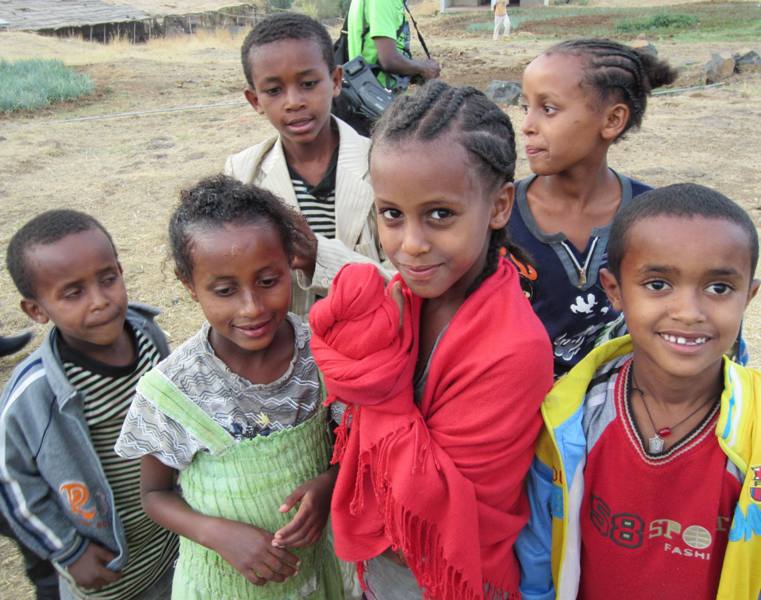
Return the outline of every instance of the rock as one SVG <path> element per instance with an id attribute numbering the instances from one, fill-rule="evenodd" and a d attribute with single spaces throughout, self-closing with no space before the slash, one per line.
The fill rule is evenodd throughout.
<path id="1" fill-rule="evenodd" d="M 638 39 L 633 42 L 630 46 L 641 53 L 649 55 L 657 59 L 658 53 L 657 48 L 652 43 L 645 39 Z"/>
<path id="2" fill-rule="evenodd" d="M 754 50 L 748 49 L 744 49 L 739 52 L 732 55 L 735 62 L 735 71 L 740 73 L 761 71 L 761 55 Z"/>
<path id="3" fill-rule="evenodd" d="M 730 52 L 722 52 L 720 53 L 714 53 L 711 58 L 706 64 L 704 68 L 705 76 L 705 80 L 707 84 L 715 83 L 728 78 L 734 73 L 735 67 L 735 61 Z"/>
<path id="4" fill-rule="evenodd" d="M 516 105 L 519 103 L 519 99 L 521 92 L 521 86 L 519 82 L 513 81 L 492 80 L 485 91 L 485 95 L 494 102 L 500 104 L 509 104 Z"/>

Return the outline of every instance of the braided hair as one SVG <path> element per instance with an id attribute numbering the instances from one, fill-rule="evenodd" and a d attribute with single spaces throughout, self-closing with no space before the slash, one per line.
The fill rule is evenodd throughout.
<path id="1" fill-rule="evenodd" d="M 453 87 L 434 79 L 421 87 L 416 93 L 398 97 L 376 124 L 373 130 L 370 154 L 376 146 L 385 143 L 393 143 L 409 139 L 428 142 L 451 134 L 463 146 L 487 188 L 494 189 L 514 179 L 516 156 L 514 130 L 509 117 L 480 91 L 471 86 Z M 506 228 L 491 231 L 485 267 L 468 290 L 468 295 L 477 289 L 481 283 L 496 271 L 500 257 L 508 253 L 525 258 L 525 254 L 507 240 Z"/>
<path id="2" fill-rule="evenodd" d="M 333 43 L 327 30 L 322 24 L 314 19 L 303 14 L 291 12 L 283 12 L 270 16 L 260 22 L 248 33 L 241 46 L 241 59 L 243 70 L 248 84 L 253 90 L 254 86 L 251 59 L 252 49 L 272 43 L 284 40 L 311 40 L 317 43 L 319 47 L 328 69 L 331 73 L 335 70 L 336 66 L 333 50 Z"/>
<path id="3" fill-rule="evenodd" d="M 678 73 L 666 62 L 637 49 L 606 39 L 589 38 L 564 41 L 549 48 L 544 55 L 559 54 L 577 56 L 582 60 L 583 76 L 582 83 L 596 90 L 601 102 L 613 101 L 626 103 L 630 112 L 629 119 L 618 140 L 631 128 L 639 128 L 647 106 L 647 98 L 653 89 L 674 82 Z"/>

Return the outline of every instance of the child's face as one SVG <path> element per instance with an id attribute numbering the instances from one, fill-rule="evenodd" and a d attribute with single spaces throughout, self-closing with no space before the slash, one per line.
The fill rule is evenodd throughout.
<path id="1" fill-rule="evenodd" d="M 524 71 L 522 86 L 522 103 L 525 113 L 521 131 L 526 139 L 526 152 L 531 170 L 538 175 L 551 175 L 568 171 L 574 167 L 585 162 L 596 163 L 604 159 L 609 145 L 620 133 L 628 116 L 628 108 L 623 104 L 600 104 L 592 89 L 581 85 L 583 75 L 582 64 L 580 57 L 559 54 L 541 55 L 532 61 Z"/>
<path id="2" fill-rule="evenodd" d="M 740 327 L 744 310 L 757 291 L 759 282 L 752 280 L 748 236 L 740 226 L 726 220 L 697 217 L 689 219 L 671 216 L 659 216 L 641 220 L 631 227 L 626 238 L 625 252 L 618 281 L 606 270 L 600 276 L 614 307 L 624 313 L 634 346 L 635 361 L 645 369 L 673 378 L 693 378 L 709 372 L 713 377 L 721 366 L 721 357 L 734 343 Z"/>
<path id="3" fill-rule="evenodd" d="M 68 345 L 88 355 L 95 350 L 103 350 L 115 343 L 123 332 L 128 300 L 120 266 L 111 243 L 101 229 L 93 228 L 85 231 L 69 235 L 54 243 L 36 245 L 27 250 L 25 258 L 33 274 L 36 293 L 36 298 L 22 300 L 22 310 L 39 324 L 51 321 L 55 324 Z"/>
<path id="4" fill-rule="evenodd" d="M 291 294 L 291 278 L 288 259 L 278 232 L 268 222 L 241 224 L 227 224 L 223 226 L 195 231 L 192 236 L 192 281 L 183 283 L 201 307 L 212 328 L 210 340 L 215 350 L 221 358 L 242 351 L 255 352 L 268 348 L 284 321 L 289 307 Z"/>
<path id="5" fill-rule="evenodd" d="M 456 141 L 448 139 L 431 142 L 407 141 L 376 146 L 372 152 L 370 166 L 374 191 L 380 241 L 385 252 L 413 292 L 420 297 L 431 299 L 446 296 L 461 300 L 469 287 L 483 269 L 491 229 L 501 228 L 506 224 L 512 205 L 514 189 L 510 182 L 493 191 L 485 188 L 465 149 Z"/>
<path id="6" fill-rule="evenodd" d="M 328 68 L 318 43 L 310 39 L 299 40 L 287 39 L 252 48 L 249 55 L 255 89 L 246 89 L 245 96 L 257 113 L 264 114 L 278 131 L 286 144 L 308 144 L 316 140 L 321 133 L 328 131 L 332 101 L 341 91 L 341 69 L 337 68 L 331 73 Z"/>

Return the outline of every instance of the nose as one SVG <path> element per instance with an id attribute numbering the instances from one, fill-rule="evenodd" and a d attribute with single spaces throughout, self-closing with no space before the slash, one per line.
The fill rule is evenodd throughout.
<path id="1" fill-rule="evenodd" d="M 533 115 L 533 111 L 529 107 L 525 113 L 521 128 L 522 133 L 527 136 L 532 134 L 536 132 L 535 126 L 535 120 Z"/>
<path id="2" fill-rule="evenodd" d="M 418 256 L 430 251 L 430 244 L 427 239 L 422 225 L 409 221 L 405 225 L 403 235 L 401 248 L 404 253 L 410 256 Z"/>
<path id="3" fill-rule="evenodd" d="M 705 315 L 702 304 L 700 290 L 686 289 L 679 294 L 675 295 L 671 309 L 671 317 L 675 320 L 688 325 L 698 323 L 705 321 Z"/>
<path id="4" fill-rule="evenodd" d="M 262 311 L 262 306 L 257 294 L 253 289 L 244 289 L 242 293 L 242 302 L 240 312 L 243 317 L 255 319 Z"/>
<path id="5" fill-rule="evenodd" d="M 93 285 L 89 293 L 90 299 L 91 310 L 101 310 L 107 307 L 111 303 L 107 295 L 104 291 L 99 285 Z"/>
<path id="6" fill-rule="evenodd" d="M 300 86 L 293 85 L 286 87 L 286 104 L 285 106 L 286 110 L 297 110 L 303 107 L 304 103 L 302 91 L 299 87 Z"/>

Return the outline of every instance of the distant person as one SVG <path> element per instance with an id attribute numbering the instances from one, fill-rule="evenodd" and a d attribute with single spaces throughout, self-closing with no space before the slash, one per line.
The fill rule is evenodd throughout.
<path id="1" fill-rule="evenodd" d="M 169 352 L 165 336 L 154 321 L 157 311 L 143 305 L 128 303 L 122 270 L 112 238 L 98 221 L 86 214 L 70 210 L 54 210 L 39 214 L 12 236 L 6 257 L 8 270 L 22 297 L 21 309 L 38 324 L 54 323 L 43 344 L 15 368 L 0 400 L 0 509 L 23 544 L 58 567 L 61 599 L 155 600 L 168 598 L 178 541 L 174 534 L 153 523 L 143 511 L 139 498 L 139 462 L 120 459 L 113 449 L 139 378 Z"/>
<path id="2" fill-rule="evenodd" d="M 524 600 L 637 598 L 757 600 L 761 595 L 761 371 L 740 366 L 725 356 L 737 338 L 744 311 L 760 286 L 754 276 L 759 254 L 758 235 L 753 221 L 743 209 L 716 191 L 694 184 L 677 184 L 649 191 L 621 209 L 613 221 L 608 246 L 608 268 L 600 277 L 613 307 L 624 315 L 631 335 L 615 339 L 593 350 L 554 386 L 541 408 L 545 423 L 527 484 L 532 514 L 515 547 L 522 566 L 521 594 Z"/>
<path id="3" fill-rule="evenodd" d="M 499 31 L 502 27 L 504 37 L 508 37 L 511 32 L 511 22 L 508 14 L 507 7 L 509 3 L 509 0 L 492 0 L 491 4 L 494 16 L 494 23 L 493 40 L 498 41 Z"/>
<path id="4" fill-rule="evenodd" d="M 277 131 L 276 135 L 227 158 L 224 173 L 246 183 L 252 183 L 275 194 L 303 216 L 302 228 L 306 237 L 294 250 L 292 311 L 304 319 L 316 297 L 325 295 L 334 276 L 343 265 L 350 262 L 371 262 L 380 266 L 383 259 L 378 240 L 372 190 L 369 180 L 367 156 L 370 142 L 341 120 L 331 116 L 331 103 L 341 90 L 341 70 L 335 64 L 330 36 L 324 26 L 305 15 L 294 13 L 280 13 L 259 22 L 244 40 L 241 51 L 242 65 L 248 86 L 244 93 L 252 107 L 267 118 Z"/>
<path id="5" fill-rule="evenodd" d="M 611 223 L 616 214 L 650 186 L 620 174 L 608 166 L 607 155 L 610 147 L 642 122 L 651 90 L 674 81 L 677 73 L 665 62 L 619 43 L 600 39 L 580 39 L 560 43 L 543 52 L 528 65 L 523 74 L 522 103 L 525 114 L 522 127 L 527 158 L 533 174 L 517 183 L 515 203 L 508 225 L 510 238 L 532 258 L 530 264 L 519 261 L 525 292 L 553 342 L 556 378 L 565 373 L 599 343 L 623 327 L 623 319 L 607 299 L 599 280 L 599 271 L 607 265 L 607 246 Z"/>
<path id="6" fill-rule="evenodd" d="M 173 584 L 174 600 L 342 600 L 342 580 L 325 529 L 338 466 L 330 466 L 331 445 L 328 412 L 323 408 L 320 378 L 309 348 L 309 328 L 288 310 L 291 294 L 290 262 L 301 234 L 294 220 L 298 216 L 268 191 L 222 176 L 207 178 L 183 193 L 169 223 L 170 246 L 178 277 L 206 318 L 199 331 L 141 379 L 116 448 L 120 455 L 141 459 L 141 496 L 147 513 L 157 522 L 183 536 Z"/>
<path id="7" fill-rule="evenodd" d="M 435 60 L 428 58 L 420 60 L 412 58 L 410 47 L 410 30 L 405 14 L 405 0 L 352 0 L 348 14 L 348 47 L 349 59 L 362 55 L 368 64 L 379 66 L 378 80 L 385 88 L 394 89 L 398 84 L 395 76 L 410 78 L 418 76 L 424 80 L 436 79 L 440 73 L 440 66 Z"/>

